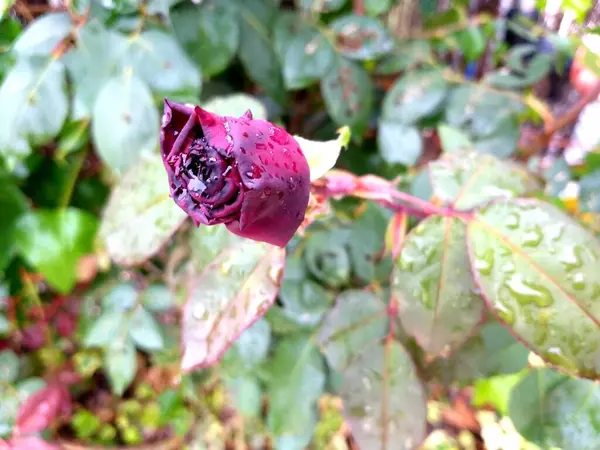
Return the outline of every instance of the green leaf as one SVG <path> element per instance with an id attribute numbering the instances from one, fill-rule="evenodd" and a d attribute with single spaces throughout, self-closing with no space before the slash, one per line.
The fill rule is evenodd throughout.
<path id="1" fill-rule="evenodd" d="M 265 105 L 260 101 L 254 97 L 243 93 L 237 93 L 224 96 L 214 97 L 207 101 L 203 106 L 203 108 L 215 114 L 232 117 L 239 117 L 249 110 L 251 111 L 254 119 L 267 120 L 267 111 Z"/>
<path id="2" fill-rule="evenodd" d="M 338 229 L 329 232 L 321 231 L 313 233 L 306 242 L 306 246 L 304 254 L 306 265 L 310 273 L 326 285 L 332 287 L 339 287 L 348 282 L 351 274 L 351 264 L 347 247 L 346 246 L 349 236 L 348 230 L 342 230 Z"/>
<path id="3" fill-rule="evenodd" d="M 571 169 L 565 158 L 558 158 L 551 162 L 550 166 L 545 169 L 542 174 L 543 177 L 546 182 L 545 190 L 546 194 L 552 197 L 558 196 L 566 187 L 573 177 Z"/>
<path id="4" fill-rule="evenodd" d="M 303 260 L 298 256 L 290 258 L 286 261 L 286 269 L 283 281 L 279 295 L 279 299 L 285 310 L 287 317 L 294 322 L 304 326 L 313 326 L 317 324 L 328 310 L 333 300 L 333 295 L 318 283 L 306 278 L 305 274 L 301 278 L 291 275 L 291 271 L 295 265 L 303 268 L 299 271 L 304 273 Z"/>
<path id="5" fill-rule="evenodd" d="M 591 233 L 554 206 L 535 200 L 507 200 L 495 202 L 481 209 L 468 227 L 467 241 L 472 265 L 476 279 L 489 306 L 502 321 L 530 348 L 550 363 L 582 376 L 595 376 L 599 373 L 596 354 L 599 325 L 597 301 L 600 297 L 600 243 Z"/>
<path id="6" fill-rule="evenodd" d="M 568 377 L 547 369 L 533 370 L 513 389 L 509 405 L 509 415 L 517 430 L 528 440 L 544 448 L 560 448 L 564 450 L 590 450 L 598 448 L 600 444 L 600 425 L 597 419 L 598 410 L 600 406 L 600 391 L 596 383 L 592 381 Z"/>
<path id="7" fill-rule="evenodd" d="M 5 350 L 0 352 L 0 383 L 12 383 L 16 381 L 19 375 L 19 358 L 13 351 L 9 350 Z"/>
<path id="8" fill-rule="evenodd" d="M 490 155 L 479 154 L 475 152 L 459 152 L 446 155 L 442 158 L 429 164 L 430 175 L 435 195 L 440 201 L 458 210 L 468 210 L 497 198 L 512 198 L 534 194 L 541 189 L 539 182 L 528 172 L 516 163 L 500 160 Z"/>
<path id="9" fill-rule="evenodd" d="M 186 214 L 169 198 L 168 181 L 161 158 L 157 156 L 144 157 L 127 172 L 123 176 L 113 190 L 103 213 L 99 234 L 111 258 L 119 264 L 129 266 L 140 264 L 155 255 L 186 218 Z"/>
<path id="10" fill-rule="evenodd" d="M 493 376 L 517 373 L 527 367 L 529 351 L 518 341 L 501 325 L 497 323 L 489 323 L 482 327 L 481 331 L 467 340 L 462 346 L 447 357 L 440 357 L 428 365 L 425 371 L 428 378 L 437 378 L 447 385 L 458 382 L 463 385 L 473 384 L 476 380 Z"/>
<path id="11" fill-rule="evenodd" d="M 187 371 L 193 368 L 210 366 L 218 362 L 224 353 L 244 330 L 265 314 L 274 301 L 280 284 L 280 276 L 284 266 L 285 250 L 275 246 L 237 237 L 219 240 L 223 246 L 213 250 L 214 256 L 210 262 L 190 280 L 187 301 L 183 311 L 183 350 L 182 368 Z M 215 233 L 211 231 L 207 233 L 213 242 Z M 206 231 L 216 227 L 203 227 L 199 229 Z M 224 224 L 217 227 L 224 228 Z"/>
<path id="12" fill-rule="evenodd" d="M 523 377 L 523 373 L 516 373 L 518 374 L 503 375 L 476 380 L 475 382 L 472 400 L 473 406 L 477 408 L 481 408 L 492 407 L 496 410 L 503 416 L 508 415 L 508 407 L 510 395 L 514 387 Z"/>
<path id="13" fill-rule="evenodd" d="M 345 15 L 333 21 L 330 25 L 331 31 L 336 34 L 337 49 L 343 53 L 347 57 L 358 60 L 371 60 L 379 58 L 392 50 L 393 44 L 391 37 L 386 29 L 379 20 L 367 16 L 351 15 Z"/>
<path id="14" fill-rule="evenodd" d="M 57 143 L 57 146 L 55 158 L 58 160 L 64 160 L 67 155 L 80 151 L 90 142 L 90 134 L 89 119 L 81 119 L 83 120 L 67 122 L 64 127 L 60 137 Z"/>
<path id="15" fill-rule="evenodd" d="M 139 307 L 134 312 L 129 325 L 129 335 L 137 347 L 149 351 L 156 351 L 164 348 L 164 340 L 158 324 L 153 316 L 146 309 Z"/>
<path id="16" fill-rule="evenodd" d="M 102 307 L 104 312 L 130 312 L 135 308 L 138 302 L 138 293 L 134 284 L 130 282 L 122 282 L 115 285 L 102 299 Z"/>
<path id="17" fill-rule="evenodd" d="M 37 270 L 42 273 L 48 282 L 61 293 L 66 294 L 73 288 L 77 280 L 77 265 L 81 257 L 93 251 L 93 245 L 97 228 L 97 219 L 86 212 L 73 208 L 58 210 L 38 210 L 26 214 L 20 219 L 15 234 L 15 244 L 22 257 Z"/>
<path id="18" fill-rule="evenodd" d="M 382 14 L 386 12 L 391 8 L 392 4 L 392 0 L 364 0 L 364 6 L 367 13 L 372 16 L 376 16 Z"/>
<path id="19" fill-rule="evenodd" d="M 334 167 L 343 148 L 347 148 L 351 137 L 351 132 L 349 127 L 343 127 L 338 130 L 339 135 L 337 139 L 326 141 L 314 141 L 303 138 L 299 136 L 293 136 L 298 143 L 309 165 L 310 171 L 310 180 L 314 181 L 323 176 L 328 171 Z"/>
<path id="20" fill-rule="evenodd" d="M 98 95 L 104 85 L 115 73 L 121 57 L 127 49 L 129 43 L 124 36 L 112 30 L 107 30 L 99 21 L 91 21 L 77 31 L 75 36 L 76 48 L 67 53 L 63 58 L 70 76 L 74 84 L 74 104 L 72 113 L 73 119 L 90 118 Z"/>
<path id="21" fill-rule="evenodd" d="M 351 227 L 351 235 L 349 241 L 349 252 L 353 268 L 354 275 L 365 284 L 369 284 L 378 281 L 387 282 L 389 278 L 393 264 L 390 256 L 382 256 L 382 252 L 384 247 L 384 238 L 390 216 L 387 210 L 375 204 L 369 204 L 365 212 L 358 217 L 353 223 Z"/>
<path id="22" fill-rule="evenodd" d="M 374 104 L 374 87 L 366 71 L 356 64 L 343 58 L 338 57 L 331 69 L 321 82 L 321 92 L 328 111 L 334 122 L 340 126 L 349 125 L 358 136 L 367 128 Z"/>
<path id="23" fill-rule="evenodd" d="M 154 312 L 165 312 L 171 309 L 176 304 L 174 295 L 168 287 L 162 284 L 153 284 L 146 288 L 141 294 L 140 302 L 147 310 Z"/>
<path id="24" fill-rule="evenodd" d="M 271 341 L 271 328 L 266 320 L 261 319 L 245 330 L 233 344 L 231 348 L 225 355 L 225 362 L 240 362 L 242 367 L 237 371 L 238 373 L 245 368 L 252 368 L 257 366 L 267 358 Z"/>
<path id="25" fill-rule="evenodd" d="M 369 348 L 388 334 L 388 320 L 385 303 L 375 294 L 369 291 L 349 290 L 341 293 L 320 328 L 318 339 L 319 345 L 326 357 L 329 365 L 337 371 L 342 371 L 347 368 L 362 350 Z"/>
<path id="26" fill-rule="evenodd" d="M 135 347 L 131 339 L 125 339 L 119 338 L 115 340 L 113 336 L 113 341 L 111 345 L 106 348 L 104 358 L 104 369 L 107 374 L 113 393 L 121 397 L 133 380 L 137 370 L 137 360 Z"/>
<path id="27" fill-rule="evenodd" d="M 142 33 L 133 40 L 129 40 L 127 49 L 122 58 L 121 64 L 126 69 L 131 67 L 135 76 L 146 82 L 151 89 L 165 95 L 177 92 L 191 92 L 195 94 L 199 93 L 201 82 L 201 73 L 181 49 L 172 35 L 156 30 L 150 30 Z"/>
<path id="28" fill-rule="evenodd" d="M 28 207 L 26 198 L 20 190 L 9 177 L 0 172 L 0 182 L 2 186 L 0 190 L 0 211 L 2 211 L 2 221 L 0 221 L 0 274 L 4 271 L 12 258 L 15 248 L 14 238 L 16 231 L 16 227 L 19 219 L 26 211 Z"/>
<path id="29" fill-rule="evenodd" d="M 432 49 L 429 41 L 423 40 L 417 40 L 413 41 L 403 42 L 403 44 L 395 46 L 392 53 L 382 58 L 377 64 L 375 68 L 375 73 L 383 75 L 389 75 L 413 69 L 422 63 L 431 60 L 432 56 Z"/>
<path id="30" fill-rule="evenodd" d="M 473 145 L 468 135 L 459 129 L 444 124 L 440 124 L 437 129 L 440 139 L 443 151 L 449 153 L 471 149 Z"/>
<path id="31" fill-rule="evenodd" d="M 415 72 L 410 72 L 399 79 L 386 94 L 383 105 L 382 116 L 384 120 L 399 122 L 406 125 L 411 125 L 426 117 L 431 116 L 439 110 L 448 92 L 448 85 L 440 71 L 436 70 L 423 70 Z"/>
<path id="32" fill-rule="evenodd" d="M 330 12 L 339 10 L 346 2 L 346 0 L 295 0 L 295 3 L 298 8 L 308 12 Z"/>
<path id="33" fill-rule="evenodd" d="M 67 37 L 74 27 L 68 14 L 66 13 L 49 13 L 40 17 L 31 23 L 21 34 L 14 44 L 13 49 L 16 54 L 20 57 L 25 57 L 37 55 L 42 56 L 48 56 L 52 51 L 63 39 Z"/>
<path id="34" fill-rule="evenodd" d="M 378 140 L 379 150 L 383 159 L 389 163 L 400 163 L 409 166 L 414 166 L 423 152 L 423 145 L 420 132 L 415 126 L 405 125 L 401 122 L 383 119 L 380 123 L 378 129 Z"/>
<path id="35" fill-rule="evenodd" d="M 457 33 L 456 36 L 460 49 L 464 55 L 466 61 L 471 62 L 476 60 L 482 56 L 486 47 L 486 42 L 485 37 L 480 27 L 476 25 L 472 25 Z"/>
<path id="36" fill-rule="evenodd" d="M 16 0 L 1 0 L 0 3 L 0 19 L 1 21 L 4 17 L 6 12 L 10 10 L 14 4 Z"/>
<path id="37" fill-rule="evenodd" d="M 461 85 L 451 90 L 445 109 L 445 117 L 448 124 L 462 130 L 469 130 L 474 137 L 485 137 L 492 134 L 509 118 L 514 117 L 524 110 L 524 106 L 517 100 L 512 97 L 473 85 Z"/>
<path id="38" fill-rule="evenodd" d="M 600 212 L 600 170 L 597 170 L 585 176 L 580 181 L 580 210 L 586 212 Z"/>
<path id="39" fill-rule="evenodd" d="M 125 317 L 122 311 L 112 310 L 114 311 L 104 311 L 93 324 L 87 333 L 84 342 L 87 347 L 105 347 L 112 343 L 116 337 L 123 333 L 126 323 Z"/>
<path id="40" fill-rule="evenodd" d="M 239 412 L 243 416 L 247 418 L 259 418 L 262 406 L 261 402 L 262 392 L 259 382 L 255 377 L 247 376 L 240 376 L 233 378 L 226 378 L 224 381 L 233 405 Z"/>
<path id="41" fill-rule="evenodd" d="M 493 133 L 478 139 L 474 143 L 474 147 L 477 151 L 494 155 L 501 158 L 507 158 L 513 154 L 517 149 L 520 134 L 519 123 L 515 117 L 507 117 L 501 122 Z"/>
<path id="42" fill-rule="evenodd" d="M 4 157 L 8 169 L 12 171 L 16 165 L 31 153 L 31 147 L 38 147 L 44 145 L 59 133 L 68 114 L 68 103 L 63 65 L 57 61 L 49 61 L 36 58 L 22 58 L 17 63 L 7 74 L 0 88 L 0 155 Z"/>
<path id="43" fill-rule="evenodd" d="M 204 76 L 209 77 L 217 75 L 227 68 L 237 51 L 240 37 L 239 15 L 235 7 L 231 2 L 210 0 L 199 5 L 187 2 L 180 3 L 173 8 L 170 14 L 173 30 L 177 39 L 189 56 L 201 70 Z"/>
<path id="44" fill-rule="evenodd" d="M 281 11 L 276 18 L 273 29 L 273 44 L 275 52 L 281 62 L 283 63 L 286 54 L 295 37 L 301 34 L 315 29 L 313 25 L 300 13 L 296 11 Z"/>
<path id="45" fill-rule="evenodd" d="M 404 329 L 415 338 L 418 343 L 427 353 L 439 354 L 457 346 L 466 340 L 483 317 L 483 302 L 472 279 L 467 252 L 464 243 L 467 228 L 461 219 L 449 217 L 433 216 L 424 220 L 408 234 L 394 269 L 391 282 L 392 296 L 397 299 L 399 307 L 399 317 Z"/>
<path id="46" fill-rule="evenodd" d="M 267 27 L 271 22 L 273 10 L 266 5 L 259 5 L 256 0 L 242 2 L 238 0 L 238 6 L 242 19 L 241 23 L 239 57 L 248 76 L 261 87 L 277 102 L 281 104 L 285 103 L 286 95 L 280 64 L 271 43 L 270 31 Z"/>
<path id="47" fill-rule="evenodd" d="M 154 105 L 151 92 L 146 84 L 136 76 L 128 73 L 124 73 L 105 82 L 98 95 L 93 108 L 92 119 L 92 134 L 97 152 L 104 162 L 115 172 L 120 173 L 131 167 L 138 161 L 141 154 L 153 152 L 158 145 L 159 123 L 158 113 Z"/>
<path id="48" fill-rule="evenodd" d="M 307 337 L 301 335 L 282 340 L 276 348 L 273 356 L 268 365 L 269 376 L 267 390 L 270 405 L 267 420 L 267 426 L 270 432 L 278 438 L 292 438 L 301 439 L 307 436 L 309 440 L 316 424 L 316 412 L 317 402 L 324 390 L 326 381 L 324 361 L 318 350 Z M 304 442 L 305 447 L 309 442 Z M 294 410 L 294 414 L 289 413 Z"/>
<path id="49" fill-rule="evenodd" d="M 358 355 L 342 373 L 342 385 L 340 391 L 344 406 L 344 416 L 359 447 L 366 449 L 415 449 L 425 437 L 427 420 L 425 393 L 409 355 L 399 342 L 389 339 L 384 344 L 372 345 Z"/>
<path id="50" fill-rule="evenodd" d="M 306 88 L 326 76 L 335 62 L 336 55 L 334 49 L 324 36 L 319 32 L 315 30 L 307 30 L 294 36 L 286 49 L 282 60 L 284 83 L 289 90 L 296 90 Z"/>

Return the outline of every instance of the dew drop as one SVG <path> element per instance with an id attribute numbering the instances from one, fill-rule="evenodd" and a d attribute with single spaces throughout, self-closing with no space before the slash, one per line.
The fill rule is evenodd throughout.
<path id="1" fill-rule="evenodd" d="M 288 143 L 289 139 L 289 134 L 285 131 L 282 129 L 278 127 L 272 127 L 269 129 L 270 135 L 270 139 L 274 141 L 276 143 L 280 145 L 285 145 Z"/>
<path id="2" fill-rule="evenodd" d="M 294 173 L 298 173 L 297 163 L 295 162 L 293 162 L 292 167 L 292 171 L 293 169 Z"/>
<path id="3" fill-rule="evenodd" d="M 586 286 L 585 281 L 584 274 L 580 272 L 577 273 L 572 276 L 572 285 L 574 290 L 580 291 L 584 290 Z"/>
<path id="4" fill-rule="evenodd" d="M 544 355 L 544 359 L 545 359 L 552 364 L 560 366 L 568 369 L 575 370 L 577 369 L 577 365 L 569 358 L 564 355 L 562 351 L 559 347 L 551 347 L 546 351 Z"/>
<path id="5" fill-rule="evenodd" d="M 539 307 L 547 307 L 553 304 L 553 299 L 549 289 L 541 285 L 525 280 L 521 274 L 514 274 L 506 284 L 511 294 L 520 304 L 525 305 L 532 303 L 532 302 Z"/>
<path id="6" fill-rule="evenodd" d="M 266 145 L 263 143 L 258 142 L 256 143 L 255 144 L 256 149 L 261 150 L 262 150 L 266 149 Z"/>
<path id="7" fill-rule="evenodd" d="M 507 228 L 512 229 L 514 229 L 513 230 L 518 228 L 520 224 L 520 215 L 516 213 L 513 213 L 509 214 L 508 219 L 506 224 Z"/>
<path id="8" fill-rule="evenodd" d="M 256 137 L 260 139 L 262 139 L 263 135 L 264 134 L 260 131 L 257 131 L 256 133 Z"/>
<path id="9" fill-rule="evenodd" d="M 225 176 L 226 176 L 231 172 L 232 168 L 231 166 L 228 166 L 225 171 L 224 171 L 222 175 Z"/>
<path id="10" fill-rule="evenodd" d="M 251 179 L 257 179 L 261 177 L 262 175 L 262 171 L 257 165 L 253 164 L 252 164 L 249 171 L 247 173 L 246 171 L 246 176 Z"/>
<path id="11" fill-rule="evenodd" d="M 564 248 L 564 252 L 560 256 L 560 261 L 563 265 L 567 272 L 583 267 L 583 256 L 584 248 L 578 245 L 575 246 L 568 246 Z"/>
<path id="12" fill-rule="evenodd" d="M 536 225 L 535 227 L 527 231 L 524 235 L 522 245 L 529 247 L 537 247 L 543 240 L 544 236 L 540 226 Z"/>
<path id="13" fill-rule="evenodd" d="M 250 135 L 246 132 L 243 132 L 242 134 L 244 138 L 248 138 L 249 136 Z"/>
<path id="14" fill-rule="evenodd" d="M 515 314 L 512 308 L 509 307 L 505 304 L 499 301 L 494 303 L 494 307 L 495 311 L 499 318 L 507 324 L 507 325 L 512 326 L 515 322 Z"/>
<path id="15" fill-rule="evenodd" d="M 194 319 L 199 320 L 204 320 L 208 318 L 208 312 L 205 307 L 202 303 L 197 303 L 193 308 L 193 310 L 192 315 Z"/>
<path id="16" fill-rule="evenodd" d="M 277 195 L 278 195 L 278 198 L 280 201 L 283 200 L 284 196 L 284 192 L 283 191 L 279 191 Z"/>
<path id="17" fill-rule="evenodd" d="M 475 261 L 475 269 L 479 271 L 482 275 L 487 275 L 491 274 L 494 264 L 494 254 L 493 249 L 490 248 L 485 251 L 483 255 L 479 256 L 476 256 Z"/>
<path id="18" fill-rule="evenodd" d="M 240 147 L 240 149 L 242 153 L 242 154 L 246 154 L 248 152 L 242 147 Z"/>

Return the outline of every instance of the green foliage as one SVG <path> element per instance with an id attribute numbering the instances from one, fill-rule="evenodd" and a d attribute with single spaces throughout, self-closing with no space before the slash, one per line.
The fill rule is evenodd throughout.
<path id="1" fill-rule="evenodd" d="M 350 433 L 360 449 L 418 449 L 435 423 L 427 402 L 451 399 L 458 387 L 469 387 L 473 409 L 493 408 L 498 415 L 510 419 L 521 437 L 542 448 L 598 449 L 598 331 L 600 323 L 600 153 L 592 150 L 577 166 L 561 155 L 523 147 L 522 122 L 546 120 L 550 108 L 534 89 L 573 52 L 579 42 L 544 31 L 557 50 L 552 56 L 525 44 L 507 50 L 499 41 L 492 59 L 487 47 L 504 21 L 483 15 L 469 17 L 466 2 L 455 2 L 443 13 L 430 1 L 401 3 L 384 0 L 213 0 L 87 1 L 27 10 L 28 2 L 0 1 L 0 449 L 26 435 L 39 441 L 74 437 L 84 445 L 117 447 L 138 445 L 185 438 L 192 448 L 344 449 Z M 285 249 L 239 237 L 222 224 L 196 227 L 169 195 L 169 183 L 159 151 L 163 97 L 233 118 L 247 113 L 288 129 L 310 165 L 311 197 L 303 226 Z M 591 1 L 568 1 L 561 6 L 579 23 L 587 15 Z M 491 65 L 481 79 L 468 72 L 485 60 Z M 68 399 L 51 394 L 60 385 Z M 587 52 L 587 65 L 598 62 Z"/>

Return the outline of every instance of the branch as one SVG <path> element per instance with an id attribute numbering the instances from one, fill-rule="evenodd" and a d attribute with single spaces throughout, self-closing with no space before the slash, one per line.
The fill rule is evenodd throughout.
<path id="1" fill-rule="evenodd" d="M 467 220 L 471 217 L 470 213 L 457 211 L 451 208 L 441 207 L 396 189 L 394 183 L 374 175 L 357 176 L 347 171 L 334 169 L 330 171 L 323 177 L 313 183 L 313 192 L 322 197 L 341 198 L 345 196 L 353 196 L 368 200 L 372 200 L 393 211 L 419 217 L 426 217 L 430 215 L 438 215 L 454 217 L 461 217 Z"/>

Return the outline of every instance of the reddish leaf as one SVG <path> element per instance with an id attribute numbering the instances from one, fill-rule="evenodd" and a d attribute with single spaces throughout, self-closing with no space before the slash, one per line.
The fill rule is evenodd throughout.
<path id="1" fill-rule="evenodd" d="M 25 437 L 13 438 L 10 443 L 10 447 L 6 447 L 7 449 L 10 448 L 10 450 L 60 450 L 58 446 L 54 444 L 45 441 L 41 438 L 32 436 L 33 437 Z M 0 442 L 0 450 L 5 450 L 2 448 Z"/>
<path id="2" fill-rule="evenodd" d="M 70 394 L 67 388 L 61 384 L 56 382 L 50 384 L 45 388 L 29 396 L 21 406 L 18 413 L 14 432 L 14 436 L 35 433 L 46 429 L 52 422 L 56 418 L 60 415 L 68 412 L 71 404 Z"/>
<path id="3" fill-rule="evenodd" d="M 46 339 L 44 331 L 45 324 L 39 323 L 38 324 L 32 325 L 24 329 L 22 333 L 22 343 L 23 347 L 27 350 L 36 350 L 42 347 L 45 343 Z"/>

